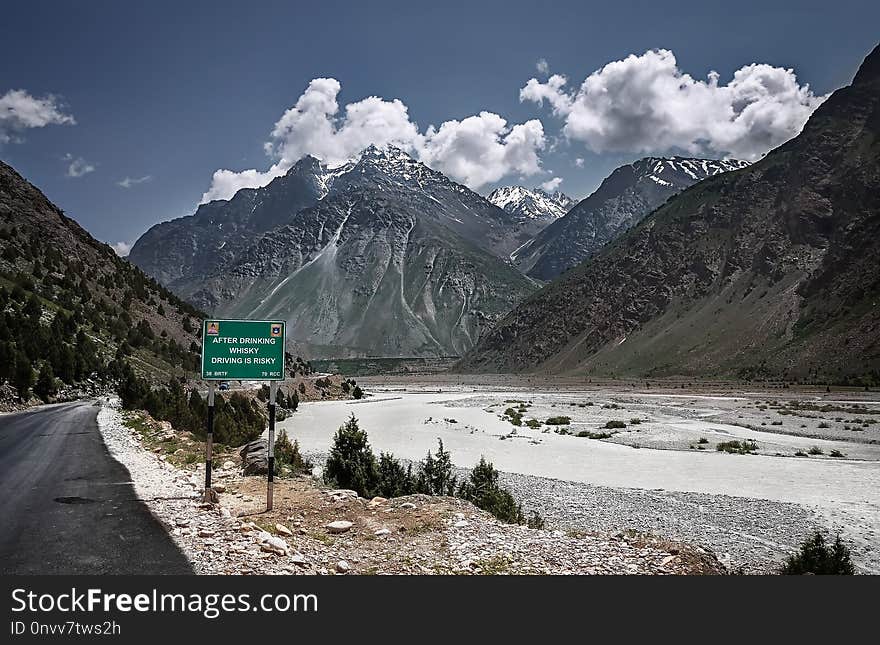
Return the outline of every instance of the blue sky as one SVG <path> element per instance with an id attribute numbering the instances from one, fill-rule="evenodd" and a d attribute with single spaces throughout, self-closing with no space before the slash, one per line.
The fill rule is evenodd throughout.
<path id="1" fill-rule="evenodd" d="M 837 1 L 830 12 L 827 3 L 705 2 L 481 2 L 235 3 L 219 1 L 202 3 L 42 2 L 16 3 L 4 7 L 4 35 L 0 42 L 0 100 L 38 101 L 57 112 L 44 127 L 24 127 L 22 117 L 0 130 L 0 154 L 96 237 L 109 243 L 133 240 L 155 222 L 192 213 L 219 169 L 267 171 L 275 163 L 280 170 L 303 150 L 325 150 L 327 144 L 304 130 L 311 122 L 298 112 L 296 124 L 278 139 L 270 136 L 275 124 L 317 77 L 337 79 L 340 111 L 326 119 L 337 130 L 345 126 L 344 107 L 370 96 L 382 98 L 376 109 L 389 109 L 394 98 L 404 103 L 417 156 L 485 193 L 497 184 L 518 183 L 535 186 L 559 177 L 561 189 L 578 198 L 590 193 L 614 167 L 649 153 L 687 151 L 689 145 L 705 147 L 706 156 L 760 154 L 762 136 L 773 142 L 821 101 L 821 96 L 849 82 L 864 56 L 877 44 L 880 3 Z M 652 98 L 655 112 L 680 104 L 689 110 L 685 125 L 674 115 L 658 125 L 638 122 L 577 89 L 588 76 L 608 63 L 654 49 L 672 51 L 676 69 L 693 77 L 693 95 Z M 794 69 L 797 79 L 789 98 L 772 99 L 756 125 L 715 126 L 725 107 L 729 92 L 704 87 L 709 71 L 717 71 L 723 88 L 737 70 L 752 63 Z M 643 70 L 668 64 L 668 57 L 635 58 L 616 85 L 628 110 L 637 101 Z M 469 135 L 497 156 L 483 167 L 470 158 Z M 525 144 L 508 137 L 512 127 L 539 120 L 541 135 L 529 125 Z M 344 153 L 352 144 L 334 129 L 334 144 Z M 465 122 L 484 111 L 505 119 L 505 127 L 488 118 Z M 565 75 L 569 83 L 561 87 L 547 81 L 551 74 Z M 520 92 L 533 76 L 536 83 L 526 98 Z M 272 142 L 272 158 L 263 150 L 266 141 Z M 807 82 L 814 97 L 802 93 Z"/>

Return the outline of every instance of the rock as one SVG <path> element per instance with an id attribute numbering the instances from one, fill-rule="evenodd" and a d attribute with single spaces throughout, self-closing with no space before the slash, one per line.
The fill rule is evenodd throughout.
<path id="1" fill-rule="evenodd" d="M 198 531 L 198 536 L 204 538 L 209 538 L 214 536 L 215 532 L 211 530 L 207 529 L 202 529 Z"/>
<path id="2" fill-rule="evenodd" d="M 158 424 L 158 428 L 165 433 L 171 432 L 172 430 L 172 426 L 170 422 L 166 421 L 159 421 Z"/>
<path id="3" fill-rule="evenodd" d="M 341 560 L 336 563 L 335 567 L 337 572 L 342 573 L 347 573 L 351 570 L 351 566 L 346 560 Z"/>
<path id="4" fill-rule="evenodd" d="M 292 536 L 293 532 L 286 526 L 277 522 L 275 525 L 275 531 L 280 534 L 286 536 Z"/>
<path id="5" fill-rule="evenodd" d="M 333 534 L 337 534 L 344 533 L 348 531 L 352 528 L 353 524 L 352 522 L 345 520 L 339 520 L 328 523 L 324 526 L 329 532 Z"/>
<path id="6" fill-rule="evenodd" d="M 308 566 L 308 561 L 301 553 L 296 553 L 291 556 L 291 561 L 295 564 L 303 567 Z"/>
<path id="7" fill-rule="evenodd" d="M 271 536 L 260 546 L 264 550 L 268 549 L 280 555 L 286 555 L 289 549 L 288 545 L 282 538 L 275 536 Z"/>
<path id="8" fill-rule="evenodd" d="M 226 460 L 228 461 L 224 461 L 221 467 L 225 470 L 231 470 L 235 468 L 235 463 L 230 460 Z"/>
<path id="9" fill-rule="evenodd" d="M 357 492 L 353 490 L 349 489 L 337 489 L 328 491 L 327 490 L 327 494 L 332 496 L 347 497 L 357 498 L 358 496 Z"/>
<path id="10" fill-rule="evenodd" d="M 244 475 L 255 475 L 266 474 L 268 471 L 268 444 L 267 440 L 261 438 L 244 445 L 239 453 L 242 460 L 242 470 Z"/>
<path id="11" fill-rule="evenodd" d="M 379 537 L 391 534 L 391 530 L 387 528 L 384 527 L 374 531 L 374 535 L 378 537 Z"/>
<path id="12" fill-rule="evenodd" d="M 387 502 L 386 498 L 378 496 L 372 498 L 368 504 L 368 508 L 375 508 Z"/>
<path id="13" fill-rule="evenodd" d="M 460 520 L 456 522 L 455 521 L 454 527 L 457 528 L 463 528 L 469 526 L 469 522 L 466 520 Z"/>
<path id="14" fill-rule="evenodd" d="M 213 490 L 217 493 L 224 493 L 226 490 L 226 486 L 223 484 L 213 484 L 212 486 Z"/>
<path id="15" fill-rule="evenodd" d="M 416 504 L 412 502 L 405 502 L 400 505 L 400 508 L 405 509 L 413 509 L 417 508 Z"/>
<path id="16" fill-rule="evenodd" d="M 268 532 L 264 531 L 259 531 L 256 536 L 256 541 L 261 544 L 267 542 L 272 536 Z"/>

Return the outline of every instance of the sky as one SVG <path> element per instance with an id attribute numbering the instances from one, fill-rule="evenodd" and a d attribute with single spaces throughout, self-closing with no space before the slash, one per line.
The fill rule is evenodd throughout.
<path id="1" fill-rule="evenodd" d="M 384 2 L 123 2 L 60 3 L 35 1 L 5 5 L 0 54 L 0 155 L 96 237 L 123 251 L 154 223 L 194 213 L 200 201 L 231 196 L 237 188 L 265 184 L 307 153 L 336 164 L 370 143 L 400 145 L 417 159 L 484 194 L 499 185 L 557 188 L 578 199 L 587 196 L 616 167 L 647 155 L 681 154 L 756 159 L 795 134 L 828 93 L 849 83 L 865 55 L 877 44 L 880 3 L 838 0 L 830 11 L 827 2 L 544 2 Z"/>

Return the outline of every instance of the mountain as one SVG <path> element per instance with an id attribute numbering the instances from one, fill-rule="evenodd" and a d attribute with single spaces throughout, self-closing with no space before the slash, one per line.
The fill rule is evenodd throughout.
<path id="1" fill-rule="evenodd" d="M 119 375 L 120 359 L 126 358 L 140 375 L 161 380 L 198 368 L 198 339 L 195 334 L 201 314 L 114 253 L 111 248 L 92 237 L 7 164 L 0 162 L 0 355 L 0 387 L 6 381 L 39 388 L 47 401 L 56 387 L 111 380 Z M 40 372 L 40 380 L 33 384 L 34 369 Z"/>
<path id="2" fill-rule="evenodd" d="M 520 186 L 503 186 L 494 190 L 487 196 L 487 200 L 523 221 L 533 220 L 544 225 L 565 215 L 576 202 L 560 191 L 549 193 L 539 188 L 531 189 Z"/>
<path id="3" fill-rule="evenodd" d="M 511 259 L 520 270 L 535 278 L 547 281 L 583 261 L 680 191 L 708 177 L 747 166 L 747 162 L 735 160 L 717 160 L 674 157 L 666 158 L 648 157 L 616 169 L 606 178 L 595 192 L 574 206 L 562 217 L 545 228 L 532 240 L 514 252 Z"/>
<path id="4" fill-rule="evenodd" d="M 144 234 L 132 248 L 129 259 L 181 296 L 219 316 L 287 319 L 289 338 L 311 355 L 458 355 L 471 347 L 482 331 L 536 287 L 504 260 L 520 243 L 515 218 L 474 192 L 418 162 L 396 147 L 369 147 L 354 160 L 331 168 L 308 156 L 263 188 L 241 190 L 230 200 L 205 203 L 191 216 L 156 225 Z"/>
<path id="5" fill-rule="evenodd" d="M 868 56 L 850 86 L 837 91 L 815 111 L 800 134 L 748 168 L 711 177 L 682 192 L 594 256 L 538 292 L 510 313 L 461 361 L 458 369 L 476 371 L 540 371 L 619 375 L 682 374 L 751 377 L 764 376 L 880 383 L 880 114 L 880 46 Z"/>

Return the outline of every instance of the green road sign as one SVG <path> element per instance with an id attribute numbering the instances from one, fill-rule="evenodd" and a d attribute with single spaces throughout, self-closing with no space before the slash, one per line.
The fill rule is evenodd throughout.
<path id="1" fill-rule="evenodd" d="M 206 380 L 284 380 L 285 334 L 285 323 L 281 321 L 259 321 L 208 319 L 203 321 L 202 348 L 202 378 Z"/>

